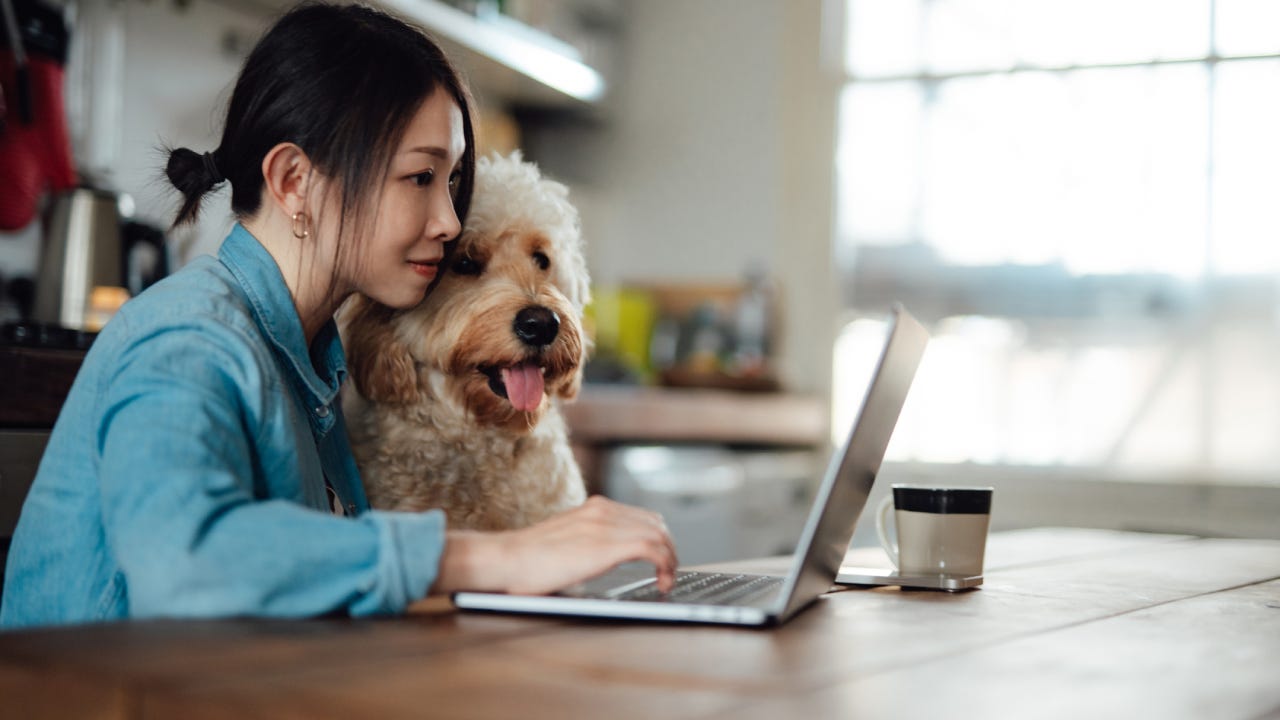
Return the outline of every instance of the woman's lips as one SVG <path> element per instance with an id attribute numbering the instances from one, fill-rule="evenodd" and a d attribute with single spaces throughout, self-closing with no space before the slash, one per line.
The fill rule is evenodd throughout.
<path id="1" fill-rule="evenodd" d="M 408 263 L 415 272 L 422 276 L 430 279 L 436 276 L 438 267 L 436 262 L 424 262 L 408 261 Z"/>

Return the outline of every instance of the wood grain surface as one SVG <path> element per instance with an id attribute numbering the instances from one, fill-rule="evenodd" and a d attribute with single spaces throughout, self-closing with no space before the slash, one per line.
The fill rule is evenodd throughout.
<path id="1" fill-rule="evenodd" d="M 0 634 L 0 696 L 13 717 L 193 718 L 577 718 L 1078 717 L 1259 718 L 1280 712 L 1280 542 L 1217 539 L 1073 529 L 1037 529 L 993 534 L 989 543 L 986 582 L 980 589 L 955 594 L 882 588 L 832 591 L 785 626 L 767 630 L 559 619 L 454 612 L 437 601 L 422 603 L 404 617 L 380 620 L 320 619 L 138 622 Z M 878 550 L 858 549 L 846 561 L 868 566 L 884 559 Z M 735 564 L 741 569 L 783 572 L 784 559 Z"/>

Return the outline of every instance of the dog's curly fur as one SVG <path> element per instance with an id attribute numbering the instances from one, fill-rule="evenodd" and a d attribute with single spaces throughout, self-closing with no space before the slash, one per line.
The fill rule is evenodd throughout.
<path id="1" fill-rule="evenodd" d="M 493 530 L 524 527 L 583 502 L 586 493 L 556 402 L 578 394 L 589 342 L 582 330 L 582 311 L 590 296 L 577 210 L 569 203 L 567 187 L 545 178 L 517 152 L 509 156 L 490 156 L 478 160 L 474 196 L 464 229 L 434 290 L 415 308 L 399 312 L 355 296 L 340 317 L 354 390 L 347 388 L 343 401 L 353 448 L 371 504 L 374 508 L 417 511 L 438 507 L 446 512 L 450 527 Z M 517 336 L 516 317 L 526 308 L 545 308 L 558 316 L 558 330 L 547 344 Z M 543 392 L 538 395 L 535 366 L 541 369 Z M 517 385 L 509 399 L 504 379 Z"/>

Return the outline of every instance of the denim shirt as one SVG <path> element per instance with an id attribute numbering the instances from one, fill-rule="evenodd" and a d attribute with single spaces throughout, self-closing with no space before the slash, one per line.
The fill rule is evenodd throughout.
<path id="1" fill-rule="evenodd" d="M 435 578 L 445 538 L 443 514 L 369 511 L 347 437 L 337 393 L 346 373 L 341 341 L 331 320 L 308 347 L 289 291 L 274 260 L 248 231 L 237 224 L 215 257 L 201 257 L 125 304 L 94 342 L 66 400 L 21 513 L 8 558 L 0 625 L 12 627 L 153 617 L 308 616 L 341 610 L 357 616 L 398 612 L 426 593 Z M 352 518 L 332 514 L 326 492 L 326 478 Z"/>

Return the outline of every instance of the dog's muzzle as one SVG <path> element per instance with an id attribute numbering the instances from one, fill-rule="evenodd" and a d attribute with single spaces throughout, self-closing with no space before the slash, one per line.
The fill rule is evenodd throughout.
<path id="1" fill-rule="evenodd" d="M 545 368 L 537 359 L 547 347 L 553 343 L 559 334 L 560 322 L 558 315 L 552 310 L 543 306 L 532 305 L 522 309 L 517 313 L 512 325 L 512 330 L 517 339 L 532 351 L 529 358 L 509 366 L 484 365 L 477 369 L 487 377 L 490 390 L 500 397 L 507 399 L 516 410 L 524 412 L 534 412 L 541 404 L 545 390 Z"/>

